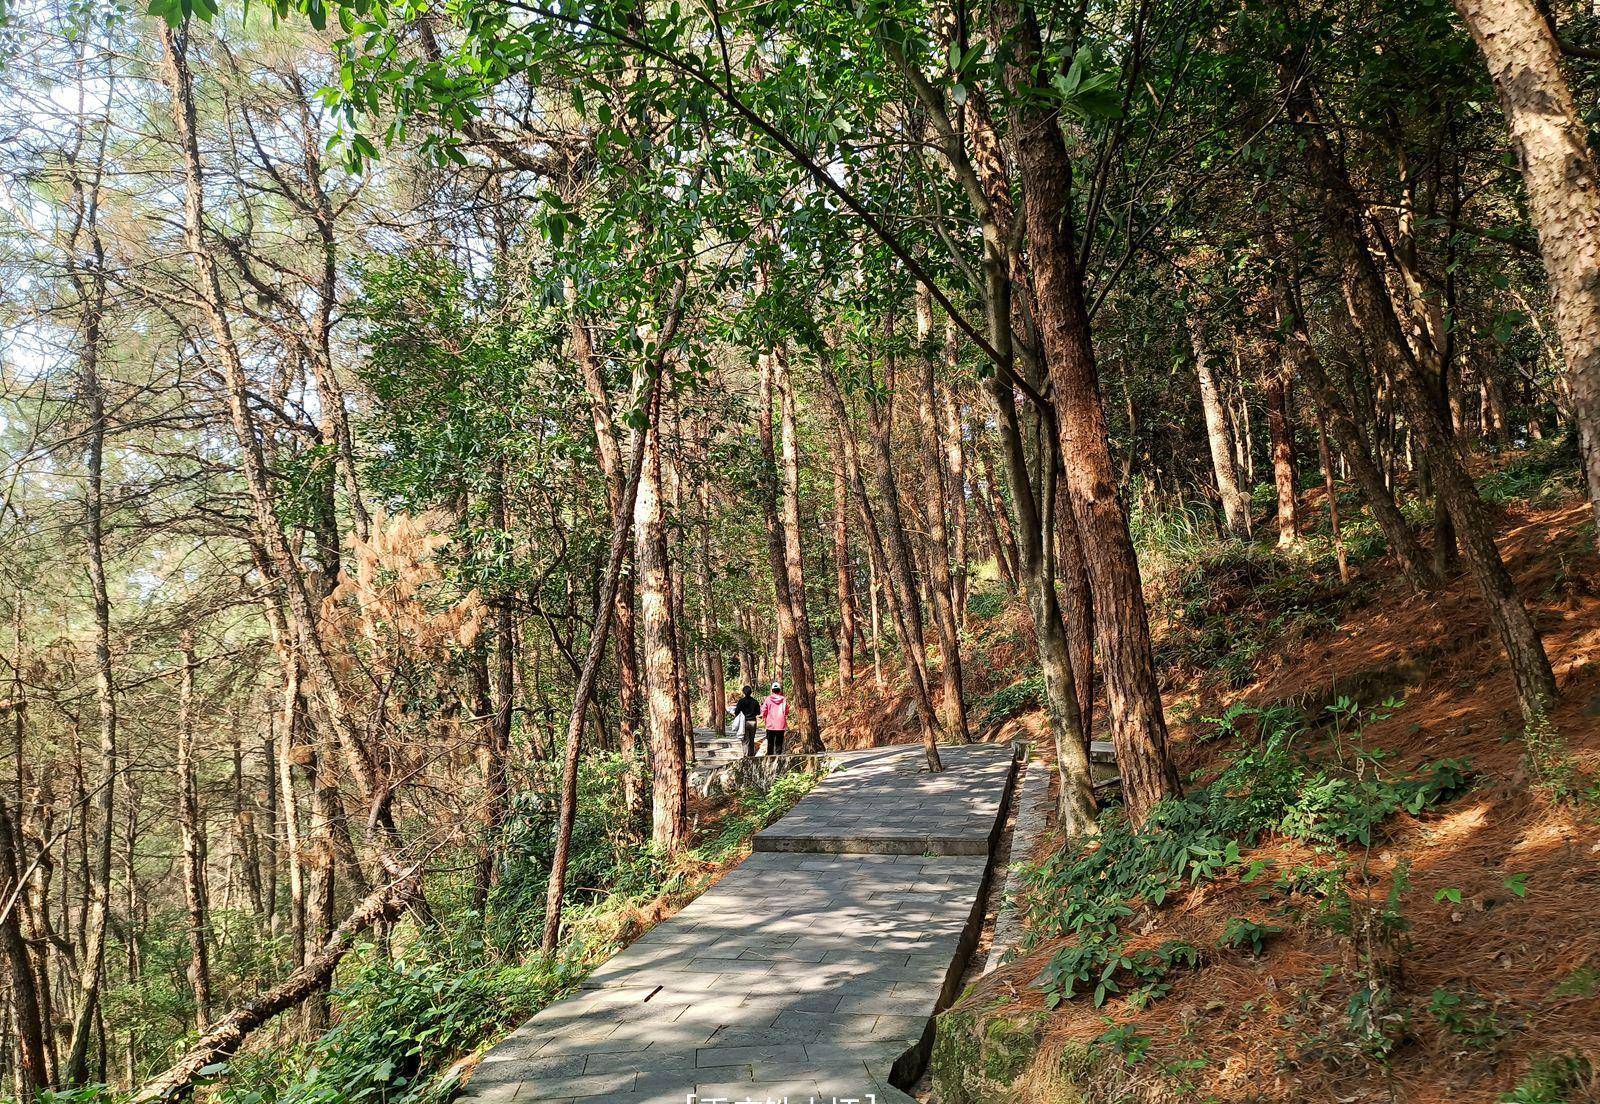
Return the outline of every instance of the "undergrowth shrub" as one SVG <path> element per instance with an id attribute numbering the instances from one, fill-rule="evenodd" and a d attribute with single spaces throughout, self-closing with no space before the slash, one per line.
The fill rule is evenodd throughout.
<path id="1" fill-rule="evenodd" d="M 1340 581 L 1331 545 L 1309 543 L 1289 557 L 1275 549 L 1236 541 L 1214 541 L 1172 564 L 1160 579 L 1160 594 L 1170 630 L 1161 641 L 1159 658 L 1165 665 L 1183 670 L 1220 672 L 1235 688 L 1254 680 L 1258 661 L 1267 651 L 1280 649 L 1287 641 L 1336 629 L 1337 615 L 1359 595 Z"/>
<path id="2" fill-rule="evenodd" d="M 571 987 L 582 974 L 574 959 L 538 959 L 519 966 L 473 965 L 445 947 L 419 946 L 393 962 L 367 952 L 361 969 L 333 992 L 340 1013 L 330 1030 L 303 1051 L 258 1055 L 214 1072 L 232 1074 L 218 1097 L 220 1104 L 357 1104 L 364 1101 L 410 1104 L 445 1100 L 455 1086 L 437 1075 L 458 1055 L 471 1051 L 486 1038 L 517 1023 Z"/>
<path id="3" fill-rule="evenodd" d="M 989 694 L 980 703 L 983 710 L 983 726 L 998 724 L 1015 716 L 1027 709 L 1040 706 L 1045 701 L 1045 686 L 1042 674 L 1035 674 L 1012 683 Z"/>
<path id="4" fill-rule="evenodd" d="M 1115 994 L 1138 992 L 1147 1000 L 1163 994 L 1159 986 L 1171 968 L 1194 965 L 1195 956 L 1165 956 L 1147 951 L 1131 951 L 1121 925 L 1139 906 L 1158 907 L 1180 889 L 1232 876 L 1253 882 L 1263 871 L 1263 863 L 1246 864 L 1242 853 L 1269 835 L 1297 839 L 1337 857 L 1349 846 L 1369 844 L 1379 823 L 1399 810 L 1418 814 L 1463 794 L 1472 780 L 1467 763 L 1456 758 L 1429 763 L 1410 775 L 1395 775 L 1382 769 L 1380 757 L 1368 755 L 1358 761 L 1356 774 L 1313 758 L 1296 746 L 1305 726 L 1288 711 L 1235 710 L 1218 725 L 1235 726 L 1248 715 L 1261 723 L 1258 743 L 1245 749 L 1212 783 L 1156 807 L 1137 830 L 1116 809 L 1103 816 L 1098 837 L 1071 840 L 1036 866 L 1025 869 L 1023 899 L 1030 947 L 1046 939 L 1071 937 L 1052 957 L 1038 979 L 1049 1007 L 1087 992 L 1098 1006 Z M 1240 941 L 1253 946 L 1270 931 L 1239 928 Z"/>
<path id="5" fill-rule="evenodd" d="M 1532 504 L 1547 505 L 1569 496 L 1578 489 L 1580 468 L 1579 455 L 1575 435 L 1569 433 L 1532 443 L 1529 448 L 1502 466 L 1488 471 L 1478 482 L 1482 496 L 1492 502 L 1524 501 Z"/>
<path id="6" fill-rule="evenodd" d="M 549 841 L 537 838 L 537 828 L 550 813 L 545 796 L 523 793 L 514 800 L 508 852 L 487 920 L 480 923 L 460 886 L 442 888 L 434 902 L 442 923 L 390 955 L 368 946 L 352 953 L 332 994 L 336 1011 L 332 1026 L 319 1038 L 297 1047 L 252 1051 L 205 1071 L 220 1104 L 441 1104 L 454 1090 L 453 1078 L 440 1076 L 462 1057 L 565 993 L 633 927 L 621 918 L 659 896 L 697 891 L 711 868 L 738 856 L 754 833 L 791 808 L 816 783 L 816 775 L 800 772 L 782 776 L 768 791 L 742 794 L 714 832 L 681 858 L 670 860 L 622 833 L 619 760 L 599 757 L 583 766 L 579 822 L 576 826 L 562 949 L 554 958 L 530 950 L 543 917 Z M 520 907 L 529 915 L 515 918 L 503 914 Z"/>

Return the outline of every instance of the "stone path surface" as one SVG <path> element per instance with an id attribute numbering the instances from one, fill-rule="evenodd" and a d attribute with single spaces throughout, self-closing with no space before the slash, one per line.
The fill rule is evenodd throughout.
<path id="1" fill-rule="evenodd" d="M 578 993 L 543 1010 L 489 1052 L 458 1099 L 473 1104 L 691 1104 L 908 1102 L 896 1084 L 910 1084 L 925 1061 L 933 1013 L 951 998 L 978 932 L 992 838 L 998 832 L 1013 771 L 1011 747 L 976 745 L 943 749 L 946 772 L 926 774 L 920 748 L 859 762 L 823 780 L 791 813 L 757 836 L 755 853 L 672 918 L 659 924 L 590 975 Z"/>

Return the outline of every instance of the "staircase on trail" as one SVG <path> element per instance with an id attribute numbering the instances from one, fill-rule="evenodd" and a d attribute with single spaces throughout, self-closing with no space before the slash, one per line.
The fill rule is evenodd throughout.
<path id="1" fill-rule="evenodd" d="M 544 1009 L 487 1054 L 460 1096 L 463 1104 L 683 1104 L 687 1101 L 873 1100 L 878 1104 L 913 1104 L 905 1091 L 926 1063 L 934 1014 L 952 1001 L 982 927 L 985 893 L 1017 766 L 1013 747 L 981 744 L 942 748 L 947 770 L 930 775 L 918 744 L 851 754 L 786 816 L 756 835 L 753 854 L 692 902 L 589 974 L 577 993 Z M 696 745 L 719 755 L 730 740 L 711 731 Z"/>

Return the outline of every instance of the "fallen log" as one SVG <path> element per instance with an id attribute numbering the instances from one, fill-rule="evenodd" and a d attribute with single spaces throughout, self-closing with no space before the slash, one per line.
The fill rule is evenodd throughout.
<path id="1" fill-rule="evenodd" d="M 421 889 L 420 868 L 414 868 L 393 882 L 379 888 L 360 901 L 311 959 L 281 982 L 216 1021 L 184 1055 L 167 1070 L 144 1083 L 132 1096 L 129 1104 L 163 1104 L 188 1095 L 204 1068 L 233 1056 L 250 1033 L 276 1015 L 295 1006 L 329 985 L 336 967 L 354 945 L 355 937 L 376 923 L 398 917 Z"/>

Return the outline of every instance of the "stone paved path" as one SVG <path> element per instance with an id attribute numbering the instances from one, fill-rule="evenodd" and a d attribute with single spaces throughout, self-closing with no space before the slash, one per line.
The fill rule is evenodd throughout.
<path id="1" fill-rule="evenodd" d="M 998 830 L 1013 767 L 1010 747 L 977 745 L 944 749 L 945 773 L 924 773 L 920 748 L 860 763 L 828 777 L 787 816 L 756 837 L 757 851 L 701 896 L 594 971 L 577 994 L 543 1010 L 489 1052 L 459 1099 L 473 1104 L 710 1104 L 910 1101 L 893 1083 L 908 1084 L 921 1071 L 933 1012 L 951 997 L 977 933 L 992 838 Z"/>

